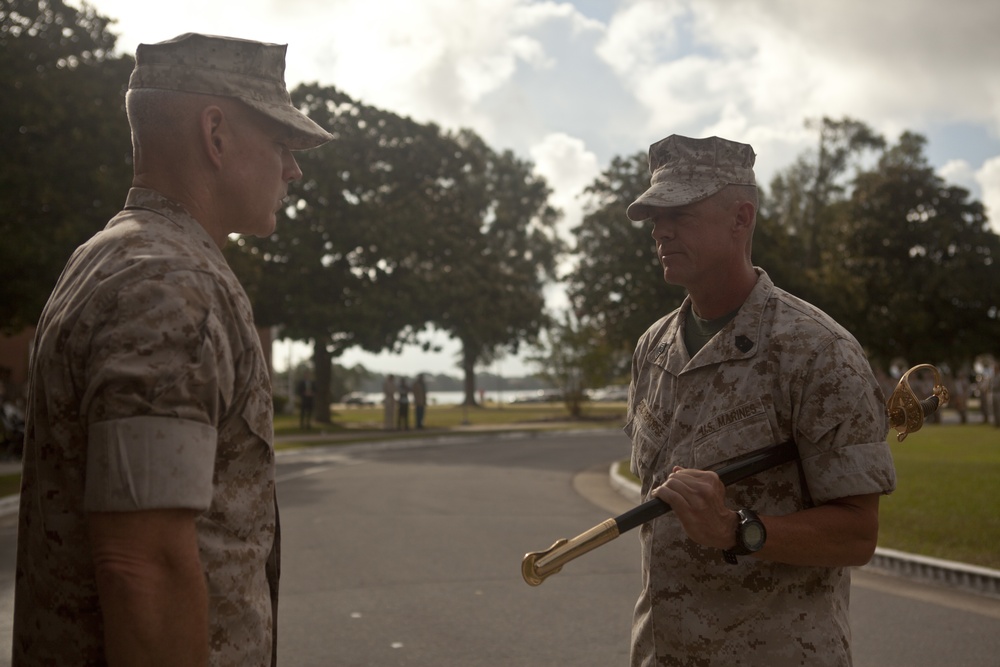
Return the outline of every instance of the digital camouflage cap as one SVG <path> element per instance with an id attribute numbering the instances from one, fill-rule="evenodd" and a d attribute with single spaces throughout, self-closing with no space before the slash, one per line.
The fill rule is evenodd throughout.
<path id="1" fill-rule="evenodd" d="M 683 206 L 707 198 L 730 184 L 757 186 L 753 169 L 755 154 L 750 145 L 715 137 L 700 139 L 672 135 L 651 145 L 649 149 L 649 168 L 651 175 L 651 186 L 634 202 L 627 208 L 626 214 L 632 221 L 642 221 L 652 216 L 651 208 Z"/>
<path id="2" fill-rule="evenodd" d="M 169 40 L 152 44 L 140 44 L 136 51 L 136 65 L 129 82 L 129 90 L 144 89 L 159 89 L 236 98 L 248 106 L 275 120 L 292 132 L 289 147 L 298 150 L 316 147 L 330 140 L 333 136 L 292 105 L 284 80 L 286 45 L 273 44 L 228 37 L 187 33 Z"/>

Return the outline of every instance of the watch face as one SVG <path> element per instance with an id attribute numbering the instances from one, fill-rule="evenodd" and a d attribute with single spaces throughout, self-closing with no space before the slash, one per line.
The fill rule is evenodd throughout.
<path id="1" fill-rule="evenodd" d="M 753 522 L 742 525 L 742 538 L 745 547 L 753 551 L 756 551 L 762 548 L 765 538 L 765 532 L 763 526 L 758 523 Z"/>

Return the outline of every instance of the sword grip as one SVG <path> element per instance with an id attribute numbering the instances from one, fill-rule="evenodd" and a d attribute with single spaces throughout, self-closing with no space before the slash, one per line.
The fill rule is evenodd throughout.
<path id="1" fill-rule="evenodd" d="M 792 441 L 769 446 L 745 456 L 715 471 L 724 485 L 728 486 L 764 471 L 797 459 L 797 449 Z M 619 534 L 623 533 L 671 511 L 669 504 L 656 497 L 614 518 Z"/>

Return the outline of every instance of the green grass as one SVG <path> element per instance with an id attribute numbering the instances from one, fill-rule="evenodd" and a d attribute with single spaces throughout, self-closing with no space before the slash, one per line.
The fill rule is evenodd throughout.
<path id="1" fill-rule="evenodd" d="M 20 474 L 14 473 L 15 474 L 0 475 L 0 497 L 4 497 L 18 494 L 20 490 Z"/>
<path id="2" fill-rule="evenodd" d="M 480 426 L 543 426 L 550 424 L 565 427 L 570 416 L 563 403 L 500 404 L 489 403 L 484 407 L 473 407 L 465 408 L 456 405 L 428 406 L 423 424 L 429 429 L 457 427 L 465 423 Z M 383 410 L 382 406 L 366 407 L 351 407 L 334 409 L 331 425 L 314 423 L 311 433 L 325 432 L 340 433 L 353 430 L 366 431 L 380 431 L 383 421 Z M 624 422 L 625 408 L 624 403 L 596 403 L 585 405 L 580 420 L 573 420 L 573 426 L 581 428 L 601 428 L 621 426 Z M 297 415 L 278 415 L 275 419 L 275 434 L 289 436 L 308 433 L 298 428 L 299 421 Z M 415 425 L 412 409 L 410 419 L 411 430 Z"/>
<path id="3" fill-rule="evenodd" d="M 890 438 L 897 475 L 897 490 L 880 502 L 880 546 L 918 554 L 1000 569 L 1000 430 L 981 424 L 965 425 L 930 425 L 911 435 L 902 443 L 897 443 L 894 434 Z"/>
<path id="4" fill-rule="evenodd" d="M 300 429 L 298 415 L 277 414 L 274 422 L 275 434 L 282 439 L 276 443 L 276 449 L 290 449 L 320 445 L 345 444 L 374 440 L 423 438 L 431 431 L 437 436 L 461 434 L 461 426 L 492 427 L 508 431 L 525 430 L 608 428 L 620 428 L 624 423 L 625 403 L 597 403 L 585 405 L 580 419 L 572 419 L 563 403 L 498 404 L 488 402 L 485 406 L 464 408 L 458 405 L 428 406 L 424 421 L 425 431 L 415 430 L 412 410 L 410 417 L 410 430 L 388 431 L 382 429 L 384 412 L 382 406 L 339 406 L 332 412 L 332 424 L 313 423 L 312 429 L 306 430 Z M 324 435 L 336 436 L 328 440 L 318 437 Z"/>

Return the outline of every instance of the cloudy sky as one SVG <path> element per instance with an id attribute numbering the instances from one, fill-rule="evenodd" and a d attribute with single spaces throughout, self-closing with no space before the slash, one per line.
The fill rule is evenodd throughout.
<path id="1" fill-rule="evenodd" d="M 565 210 L 567 229 L 580 220 L 579 192 L 617 155 L 629 155 L 670 134 L 718 135 L 752 144 L 757 154 L 757 177 L 763 184 L 816 142 L 803 123 L 808 118 L 848 116 L 866 122 L 893 142 L 904 129 L 926 135 L 928 160 L 948 182 L 966 187 L 1000 220 L 1000 44 L 1000 3 L 990 0 L 657 0 L 170 0 L 95 0 L 89 4 L 112 19 L 121 51 L 133 52 L 138 42 L 156 42 L 184 32 L 205 32 L 289 44 L 286 77 L 290 87 L 305 81 L 336 86 L 362 102 L 448 128 L 471 127 L 496 149 L 510 149 L 532 162 L 555 190 L 554 203 Z M 342 362 L 360 362 L 377 371 L 410 374 L 420 371 L 456 373 L 454 344 L 437 354 L 371 355 L 349 352 Z M 521 374 L 525 366 L 514 358 L 493 367 L 507 375 Z M 276 356 L 299 358 L 304 352 L 276 349 Z"/>

